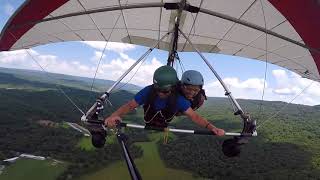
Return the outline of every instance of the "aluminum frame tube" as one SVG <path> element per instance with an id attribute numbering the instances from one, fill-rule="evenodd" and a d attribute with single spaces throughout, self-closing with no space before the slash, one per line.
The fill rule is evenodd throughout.
<path id="1" fill-rule="evenodd" d="M 53 20 L 57 20 L 59 19 L 77 16 L 89 14 L 93 14 L 95 13 L 112 11 L 121 10 L 131 9 L 146 8 L 160 7 L 164 7 L 165 3 L 161 3 L 141 3 L 126 5 L 108 7 L 97 9 L 90 10 L 79 12 L 71 13 L 53 17 L 47 18 L 37 21 L 32 21 L 17 25 L 18 26 L 14 26 L 10 27 L 10 29 L 14 29 L 22 27 L 28 25 L 32 25 Z M 6 25 L 3 29 L 3 31 L 5 30 L 7 26 Z"/>
<path id="2" fill-rule="evenodd" d="M 10 27 L 10 29 L 14 29 L 22 27 L 28 25 L 32 25 L 53 20 L 55 20 L 70 17 L 96 13 L 120 10 L 143 8 L 164 7 L 166 3 L 161 2 L 159 3 L 142 3 L 119 6 L 108 7 L 80 12 L 71 13 L 49 18 L 44 19 L 37 21 L 32 21 L 14 26 Z M 209 10 L 207 9 L 201 8 L 200 7 L 199 12 L 213 16 L 237 23 L 257 30 L 274 36 L 284 40 L 290 42 L 307 49 L 314 52 L 319 53 L 320 53 L 320 50 L 306 46 L 305 44 L 299 42 L 284 36 L 256 25 L 227 15 Z M 4 28 L 2 30 L 1 35 L 3 35 L 3 32 L 7 30 L 8 28 L 8 24 L 5 24 Z"/>
<path id="3" fill-rule="evenodd" d="M 148 55 L 149 55 L 154 48 L 157 47 L 160 42 L 167 36 L 172 32 L 169 32 L 167 33 L 152 46 L 152 48 L 148 48 L 150 49 L 134 63 L 123 75 L 119 78 L 118 79 L 107 91 L 106 93 L 110 93 L 120 82 L 128 73 L 130 73 L 131 70 L 142 60 Z"/>
<path id="4" fill-rule="evenodd" d="M 192 47 L 199 55 L 204 61 L 210 69 L 214 74 L 219 81 L 220 83 L 223 87 L 226 93 L 224 94 L 230 98 L 232 102 L 235 106 L 237 109 L 238 112 L 239 110 L 241 115 L 242 114 L 244 113 L 242 109 L 236 100 L 232 95 L 230 91 L 223 81 L 219 75 L 211 65 L 209 62 L 202 54 L 193 44 L 189 38 L 179 29 L 179 32 L 182 34 Z"/>
<path id="5" fill-rule="evenodd" d="M 139 58 L 120 78 L 118 78 L 118 80 L 102 95 L 99 99 L 104 102 L 95 102 L 91 107 L 86 113 L 86 114 L 81 117 L 82 122 L 83 121 L 87 121 L 87 116 L 89 116 L 92 112 L 92 111 L 96 109 L 98 105 L 98 103 L 104 103 L 106 98 L 107 98 L 109 94 L 121 81 L 127 74 L 129 74 L 132 69 L 139 63 L 148 55 L 149 55 L 154 48 L 157 47 L 160 42 L 172 32 L 167 32 L 164 36 L 155 43 L 152 47 L 148 49 L 148 51 Z"/>
<path id="6" fill-rule="evenodd" d="M 246 21 L 242 20 L 229 16 L 228 15 L 202 8 L 200 8 L 199 12 L 213 16 L 217 17 L 245 26 L 259 31 L 276 37 L 282 39 L 282 40 L 290 42 L 299 46 L 307 49 L 314 52 L 319 53 L 320 53 L 320 50 L 318 49 L 313 48 L 309 47 L 302 43 L 277 33 L 270 30 L 265 29 L 265 28 L 251 23 Z"/>
<path id="7" fill-rule="evenodd" d="M 210 132 L 212 131 L 199 131 L 193 130 L 183 129 L 167 128 L 167 131 L 175 133 L 182 133 L 191 134 L 208 135 L 215 135 Z M 121 127 L 135 128 L 140 129 L 149 130 L 153 130 L 164 131 L 164 129 L 155 129 L 149 128 L 151 129 L 146 128 L 146 126 L 134 124 L 126 123 L 120 123 Z M 246 134 L 235 132 L 225 132 L 225 136 L 257 136 L 257 133 L 250 134 Z M 202 133 L 197 133 L 200 132 Z"/>
<path id="8" fill-rule="evenodd" d="M 142 180 L 141 176 L 137 168 L 136 167 L 134 162 L 132 158 L 131 157 L 130 153 L 128 151 L 127 147 L 120 134 L 118 134 L 117 137 L 123 153 L 127 166 L 128 169 L 132 180 Z"/>

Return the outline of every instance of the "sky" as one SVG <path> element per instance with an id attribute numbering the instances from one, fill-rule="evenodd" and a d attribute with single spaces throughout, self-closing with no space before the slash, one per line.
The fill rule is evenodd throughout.
<path id="1" fill-rule="evenodd" d="M 139 46 L 135 45 L 109 42 L 103 55 L 99 67 L 98 65 L 106 42 L 65 42 L 39 46 L 31 49 L 6 52 L 0 52 L 0 67 L 41 70 L 38 62 L 45 71 L 80 76 L 93 78 L 98 67 L 97 78 L 103 79 L 114 80 L 118 79 L 136 60 L 148 50 L 148 47 Z M 219 54 L 205 53 L 204 55 L 219 74 L 230 90 L 235 98 L 263 100 L 272 101 L 278 101 L 291 102 L 296 104 L 313 105 L 320 105 L 320 83 L 303 78 L 293 72 L 272 64 L 267 64 L 263 62 L 250 59 Z M 224 97 L 224 90 L 213 74 L 197 53 L 178 53 L 185 70 L 195 69 L 201 72 L 204 77 L 206 94 L 211 97 Z M 152 84 L 152 80 L 153 72 L 159 67 L 166 64 L 168 52 L 155 49 L 147 58 L 145 62 L 133 70 L 123 81 L 142 86 Z M 0 29 L 2 29 L 10 17 L 14 12 L 24 1 L 22 0 L 0 0 Z M 179 77 L 181 77 L 182 71 L 180 66 L 176 66 Z M 264 84 L 265 74 L 266 70 L 266 80 Z"/>

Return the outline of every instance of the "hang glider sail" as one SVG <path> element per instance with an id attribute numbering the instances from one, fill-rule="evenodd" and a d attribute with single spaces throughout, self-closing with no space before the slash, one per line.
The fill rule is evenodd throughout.
<path id="1" fill-rule="evenodd" d="M 224 54 L 246 57 L 263 61 L 267 61 L 295 72 L 306 78 L 320 82 L 319 72 L 320 68 L 320 4 L 316 1 L 286 0 L 281 1 L 275 0 L 246 0 L 236 1 L 214 0 L 189 0 L 181 13 L 180 23 L 179 27 L 190 39 L 198 50 L 202 52 L 216 52 Z M 1 33 L 0 42 L 0 50 L 5 51 L 29 48 L 44 44 L 69 41 L 102 41 L 121 42 L 147 46 L 151 46 L 174 27 L 177 14 L 176 9 L 179 9 L 178 0 L 129 0 L 125 1 L 115 0 L 61 0 L 53 1 L 27 0 L 10 19 Z M 191 45 L 183 38 L 179 38 L 177 45 L 177 52 L 194 51 Z M 170 50 L 172 37 L 168 36 L 157 45 L 158 49 Z"/>
<path id="2" fill-rule="evenodd" d="M 168 64 L 172 66 L 175 59 L 179 60 L 177 52 L 197 52 L 215 75 L 225 90 L 225 95 L 231 99 L 234 109 L 234 115 L 240 115 L 244 125 L 242 132 L 236 134 L 232 133 L 224 135 L 239 136 L 239 138 L 228 140 L 223 145 L 223 151 L 228 156 L 234 156 L 240 153 L 238 147 L 247 137 L 256 136 L 256 123 L 240 106 L 214 69 L 200 52 L 212 52 L 250 58 L 275 64 L 295 72 L 306 78 L 320 82 L 320 34 L 320 4 L 316 1 L 286 0 L 279 1 L 275 0 L 188 0 L 125 0 L 59 0 L 53 1 L 27 0 L 8 21 L 1 33 L 0 40 L 0 51 L 7 51 L 30 48 L 40 45 L 51 43 L 71 41 L 99 41 L 128 43 L 150 47 L 150 49 L 129 68 L 94 104 L 86 113 L 80 110 L 83 115 L 81 120 L 88 123 L 93 128 L 89 129 L 93 139 L 93 144 L 99 147 L 104 145 L 106 135 L 104 123 L 98 118 L 104 108 L 104 104 L 108 100 L 109 94 L 124 77 L 155 48 L 169 51 Z M 118 140 L 121 145 L 132 179 L 142 179 L 128 151 L 119 125 L 117 133 Z M 177 132 L 200 134 L 211 134 L 207 132 L 200 132 L 172 129 Z M 131 127 L 142 128 L 135 125 Z"/>

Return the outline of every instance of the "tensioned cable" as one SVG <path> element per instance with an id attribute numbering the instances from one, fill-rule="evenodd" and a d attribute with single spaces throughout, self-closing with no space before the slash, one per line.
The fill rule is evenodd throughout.
<path id="1" fill-rule="evenodd" d="M 175 64 L 175 67 L 174 69 L 176 70 L 177 75 L 179 75 L 178 68 L 178 62 L 174 61 L 174 63 L 173 61 L 174 65 L 172 65 L 172 68 Z"/>
<path id="2" fill-rule="evenodd" d="M 93 88 L 97 74 L 97 73 L 99 69 L 100 64 L 102 60 L 103 56 L 109 41 L 109 38 L 105 45 L 100 57 L 96 70 L 91 84 L 90 90 L 92 93 L 93 89 Z"/>
<path id="3" fill-rule="evenodd" d="M 180 64 L 181 76 L 185 70 L 184 66 L 178 54 L 178 52 L 175 52 L 176 66 L 176 70 L 180 69 L 178 68 L 178 64 L 179 66 Z"/>
<path id="4" fill-rule="evenodd" d="M 274 114 L 266 120 L 261 123 L 260 124 L 256 129 L 257 129 L 267 122 L 268 121 L 275 117 L 282 111 L 290 104 L 305 91 L 315 82 L 313 81 L 307 86 L 298 94 L 288 103 L 282 107 L 279 111 Z"/>
<path id="5" fill-rule="evenodd" d="M 264 80 L 264 86 L 263 91 L 262 98 L 259 109 L 259 117 L 261 116 L 262 110 L 262 102 L 264 101 L 265 87 L 265 86 L 267 74 L 268 63 L 267 65 L 268 59 L 268 52 L 267 47 L 268 49 L 267 36 L 268 38 L 267 34 L 266 21 L 264 8 L 261 0 L 260 0 L 262 12 L 263 13 L 265 29 L 266 36 L 266 40 L 265 44 L 266 48 L 266 58 Z M 257 129 L 263 125 L 264 124 L 271 119 L 275 117 L 286 107 L 290 104 L 299 96 L 314 83 L 312 82 L 306 87 L 296 96 L 286 105 L 282 108 L 276 113 L 266 120 L 262 122 L 261 123 L 258 127 L 257 125 Z"/>
<path id="6" fill-rule="evenodd" d="M 114 25 L 108 38 L 109 39 L 106 39 L 102 32 L 94 20 L 91 16 L 92 15 L 88 14 L 89 17 L 100 33 L 103 38 L 106 42 L 105 46 L 102 52 L 101 56 L 99 60 L 98 65 L 96 69 L 94 77 L 92 81 L 91 88 L 90 88 L 92 93 L 93 89 L 94 83 L 96 76 L 96 75 L 100 65 L 100 63 L 104 53 L 107 46 L 107 45 L 112 33 L 115 26 Z M 77 0 L 78 2 L 84 10 L 85 11 L 87 11 L 83 4 L 79 1 L 81 0 Z"/>
<path id="7" fill-rule="evenodd" d="M 231 99 L 230 98 L 226 98 L 228 99 L 230 104 L 231 104 L 233 111 L 234 112 L 236 112 L 237 111 L 235 106 Z"/>
<path id="8" fill-rule="evenodd" d="M 106 43 L 103 50 L 98 63 L 94 76 L 92 82 L 90 90 L 91 88 L 91 93 L 93 90 L 93 88 L 97 74 L 98 71 L 102 60 L 103 58 L 104 53 L 106 49 L 112 35 L 116 25 L 117 25 L 119 18 L 120 20 L 121 14 L 120 12 L 119 15 L 114 25 L 113 24 L 113 28 L 112 28 Z"/>
<path id="9" fill-rule="evenodd" d="M 237 23 L 234 22 L 228 29 L 222 37 L 223 38 L 219 39 L 217 43 L 211 48 L 209 52 L 212 52 L 216 46 L 217 48 L 218 46 L 218 44 L 223 41 L 225 41 L 224 39 L 227 35 L 233 28 Z M 256 2 L 258 0 L 254 0 L 254 2 L 252 2 L 248 8 L 242 13 L 238 19 L 240 20 Z"/>
<path id="10" fill-rule="evenodd" d="M 139 66 L 135 72 L 128 81 L 118 88 L 114 90 L 118 90 L 122 88 L 129 83 L 138 71 L 141 67 L 145 61 L 147 56 L 153 51 L 151 51 L 144 56 L 142 61 Z M 160 39 L 159 40 L 160 42 Z"/>
<path id="11" fill-rule="evenodd" d="M 178 59 L 177 57 L 177 59 L 180 65 L 180 67 L 182 74 L 184 73 L 185 69 L 185 68 L 181 60 L 178 56 L 177 54 Z"/>
<path id="12" fill-rule="evenodd" d="M 197 16 L 195 18 L 191 12 L 191 17 L 193 18 L 193 22 L 189 33 L 188 35 L 188 39 L 189 38 L 192 31 L 193 29 L 194 31 L 194 35 L 195 33 L 195 23 L 198 16 L 199 12 L 195 15 Z M 181 53 L 183 51 L 187 43 L 187 40 L 186 40 L 182 48 Z M 201 0 L 200 4 L 199 5 L 199 9 L 200 9 L 204 0 Z"/>
<path id="13" fill-rule="evenodd" d="M 97 24 L 92 17 L 91 14 L 88 14 L 89 17 L 98 30 L 100 34 L 103 38 L 106 42 L 107 40 L 101 30 L 98 26 Z M 84 6 L 81 2 L 82 1 L 78 0 L 77 1 L 84 10 L 86 12 L 87 12 L 86 8 Z"/>
<path id="14" fill-rule="evenodd" d="M 143 62 L 142 61 L 140 65 L 141 67 L 142 63 L 144 63 L 144 60 L 145 61 L 147 56 L 152 52 L 155 47 L 151 48 L 150 48 L 147 53 L 146 53 L 140 58 L 139 59 L 139 60 L 143 60 L 143 61 Z M 113 106 L 109 100 L 107 99 L 109 98 L 106 98 L 106 102 L 107 100 L 108 102 L 111 107 L 112 109 L 113 107 Z M 162 37 L 158 42 L 159 44 L 160 40 L 161 40 L 166 37 L 169 33 L 168 33 Z M 140 67 L 139 67 L 134 74 L 137 72 Z"/>
<path id="15" fill-rule="evenodd" d="M 145 61 L 147 56 L 151 53 L 152 52 L 148 53 L 146 57 L 144 59 L 140 64 L 137 69 L 128 81 L 126 82 L 121 86 L 114 90 L 117 91 L 115 90 L 120 90 L 121 89 L 129 83 L 133 78 L 141 67 Z"/>
<path id="16" fill-rule="evenodd" d="M 99 67 L 103 57 L 104 53 L 109 42 L 114 30 L 116 25 L 117 25 L 119 18 L 120 20 L 121 14 L 120 12 L 119 15 L 115 23 L 112 28 L 106 43 L 103 50 L 99 60 L 98 65 L 96 69 L 95 73 L 92 83 L 90 90 L 91 88 L 91 92 L 93 89 L 94 83 Z M 128 1 L 129 0 L 127 0 L 126 5 Z M 98 26 L 97 28 L 99 29 Z"/>
<path id="17" fill-rule="evenodd" d="M 84 115 L 85 114 L 84 111 L 82 111 L 70 97 L 64 92 L 62 88 L 56 84 L 55 85 L 57 86 L 58 90 L 60 90 L 69 101 Z M 36 63 L 42 70 L 42 71 L 46 73 L 49 78 L 53 78 L 51 77 L 50 77 L 49 73 L 45 70 L 35 58 L 29 53 L 27 49 L 26 50 L 26 51 Z"/>
<path id="18" fill-rule="evenodd" d="M 66 97 L 69 101 L 70 102 L 84 115 L 85 115 L 84 111 L 81 110 L 81 108 L 79 108 L 76 104 L 63 90 L 58 84 L 55 84 L 56 88 Z M 41 65 L 27 49 L 24 50 L 27 52 L 27 53 L 33 60 L 41 69 L 49 78 L 53 79 L 55 78 L 52 78 L 49 74 Z M 9 32 L 12 37 L 15 38 L 16 42 L 17 41 L 19 40 L 10 32 Z"/>
<path id="19" fill-rule="evenodd" d="M 128 29 L 127 24 L 125 20 L 124 14 L 123 13 L 123 9 L 119 10 L 122 12 L 120 13 L 122 16 L 124 23 L 125 28 L 127 32 L 130 44 L 131 43 L 132 43 Z M 122 7 L 120 0 L 118 0 L 119 6 Z"/>
<path id="20" fill-rule="evenodd" d="M 268 38 L 266 20 L 264 8 L 261 0 L 260 1 L 260 3 L 263 16 L 264 21 L 265 33 L 265 66 L 264 77 L 263 88 L 261 100 L 259 107 L 258 116 L 260 119 L 263 119 L 262 115 L 263 113 L 262 107 L 264 99 L 265 91 L 266 80 L 267 76 L 268 62 Z M 255 174 L 257 175 L 258 173 L 257 167 L 255 166 L 254 165 Z"/>
<path id="21" fill-rule="evenodd" d="M 84 39 L 75 31 L 68 25 L 61 20 L 63 19 L 57 19 L 57 21 L 58 21 L 62 24 L 68 29 L 71 31 L 69 32 L 71 32 L 76 36 L 82 41 L 84 41 Z M 49 15 L 51 17 L 55 17 L 50 14 Z"/>
<path id="22" fill-rule="evenodd" d="M 265 42 L 265 68 L 264 77 L 263 90 L 260 104 L 259 109 L 258 118 L 259 116 L 262 120 L 261 115 L 263 114 L 262 105 L 264 100 L 265 90 L 267 76 L 268 64 L 268 40 L 267 27 L 265 13 L 263 5 L 262 0 L 260 0 L 261 8 L 263 14 L 265 30 L 266 39 Z"/>
<path id="23" fill-rule="evenodd" d="M 78 107 L 74 101 L 70 98 L 58 84 L 55 84 L 56 88 L 66 97 L 69 101 L 70 102 L 84 115 L 85 114 L 83 110 L 82 112 L 82 109 Z M 27 53 L 33 60 L 41 69 L 50 79 L 55 79 L 53 78 L 49 75 L 49 74 L 41 65 L 27 49 L 24 50 L 27 52 Z M 13 34 L 11 32 L 10 34 L 15 38 Z"/>
<path id="24" fill-rule="evenodd" d="M 160 29 L 162 18 L 162 7 L 160 7 L 160 14 L 159 18 L 158 31 L 158 42 L 160 39 L 161 27 Z M 160 42 L 158 45 L 158 49 L 160 49 Z M 161 3 L 163 3 L 163 0 L 161 0 Z"/>

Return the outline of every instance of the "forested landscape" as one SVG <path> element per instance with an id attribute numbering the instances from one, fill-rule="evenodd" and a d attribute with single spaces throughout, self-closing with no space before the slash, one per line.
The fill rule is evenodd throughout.
<path id="1" fill-rule="evenodd" d="M 180 134 L 171 135 L 167 144 L 163 144 L 162 138 L 155 141 L 161 158 L 166 167 L 191 172 L 194 178 L 215 179 L 320 179 L 320 106 L 309 106 L 289 104 L 282 102 L 272 102 L 252 100 L 239 100 L 239 102 L 246 111 L 250 112 L 253 118 L 257 119 L 258 125 L 263 124 L 258 130 L 258 137 L 251 138 L 249 144 L 241 146 L 242 151 L 239 157 L 231 158 L 224 156 L 221 150 L 222 141 L 231 137 L 218 138 L 213 136 L 200 136 Z M 52 82 L 29 77 L 25 79 L 15 73 L 1 72 L 0 77 L 0 156 L 1 160 L 13 157 L 20 153 L 27 153 L 56 159 L 66 164 L 64 171 L 56 178 L 61 179 L 78 179 L 83 176 L 97 171 L 115 162 L 122 161 L 119 145 L 114 141 L 114 137 L 110 134 L 105 148 L 88 150 L 81 148 L 78 144 L 84 136 L 65 125 L 65 122 L 76 122 L 80 124 L 81 113 L 75 108 Z M 198 112 L 211 121 L 218 127 L 223 128 L 230 132 L 241 131 L 242 125 L 240 120 L 232 114 L 232 108 L 227 98 L 209 98 L 204 107 L 200 108 Z M 76 86 L 67 86 L 68 78 L 59 86 L 81 109 L 87 110 L 101 93 L 89 91 L 87 87 L 80 84 Z M 128 144 L 131 154 L 136 158 L 141 158 L 145 154 L 138 142 L 153 142 L 154 138 L 147 132 L 136 130 L 126 130 L 129 139 Z M 133 97 L 133 92 L 119 90 L 112 94 L 110 100 L 114 107 L 109 107 L 103 116 L 106 116 L 115 109 Z M 192 121 L 182 116 L 173 121 L 172 126 L 177 128 L 200 129 Z M 124 120 L 142 124 L 142 119 L 141 109 L 129 114 Z M 51 121 L 55 124 L 47 126 L 39 123 L 40 119 Z M 269 118 L 285 106 L 283 110 L 273 118 Z M 5 171 L 0 175 L 0 179 L 6 175 Z"/>

